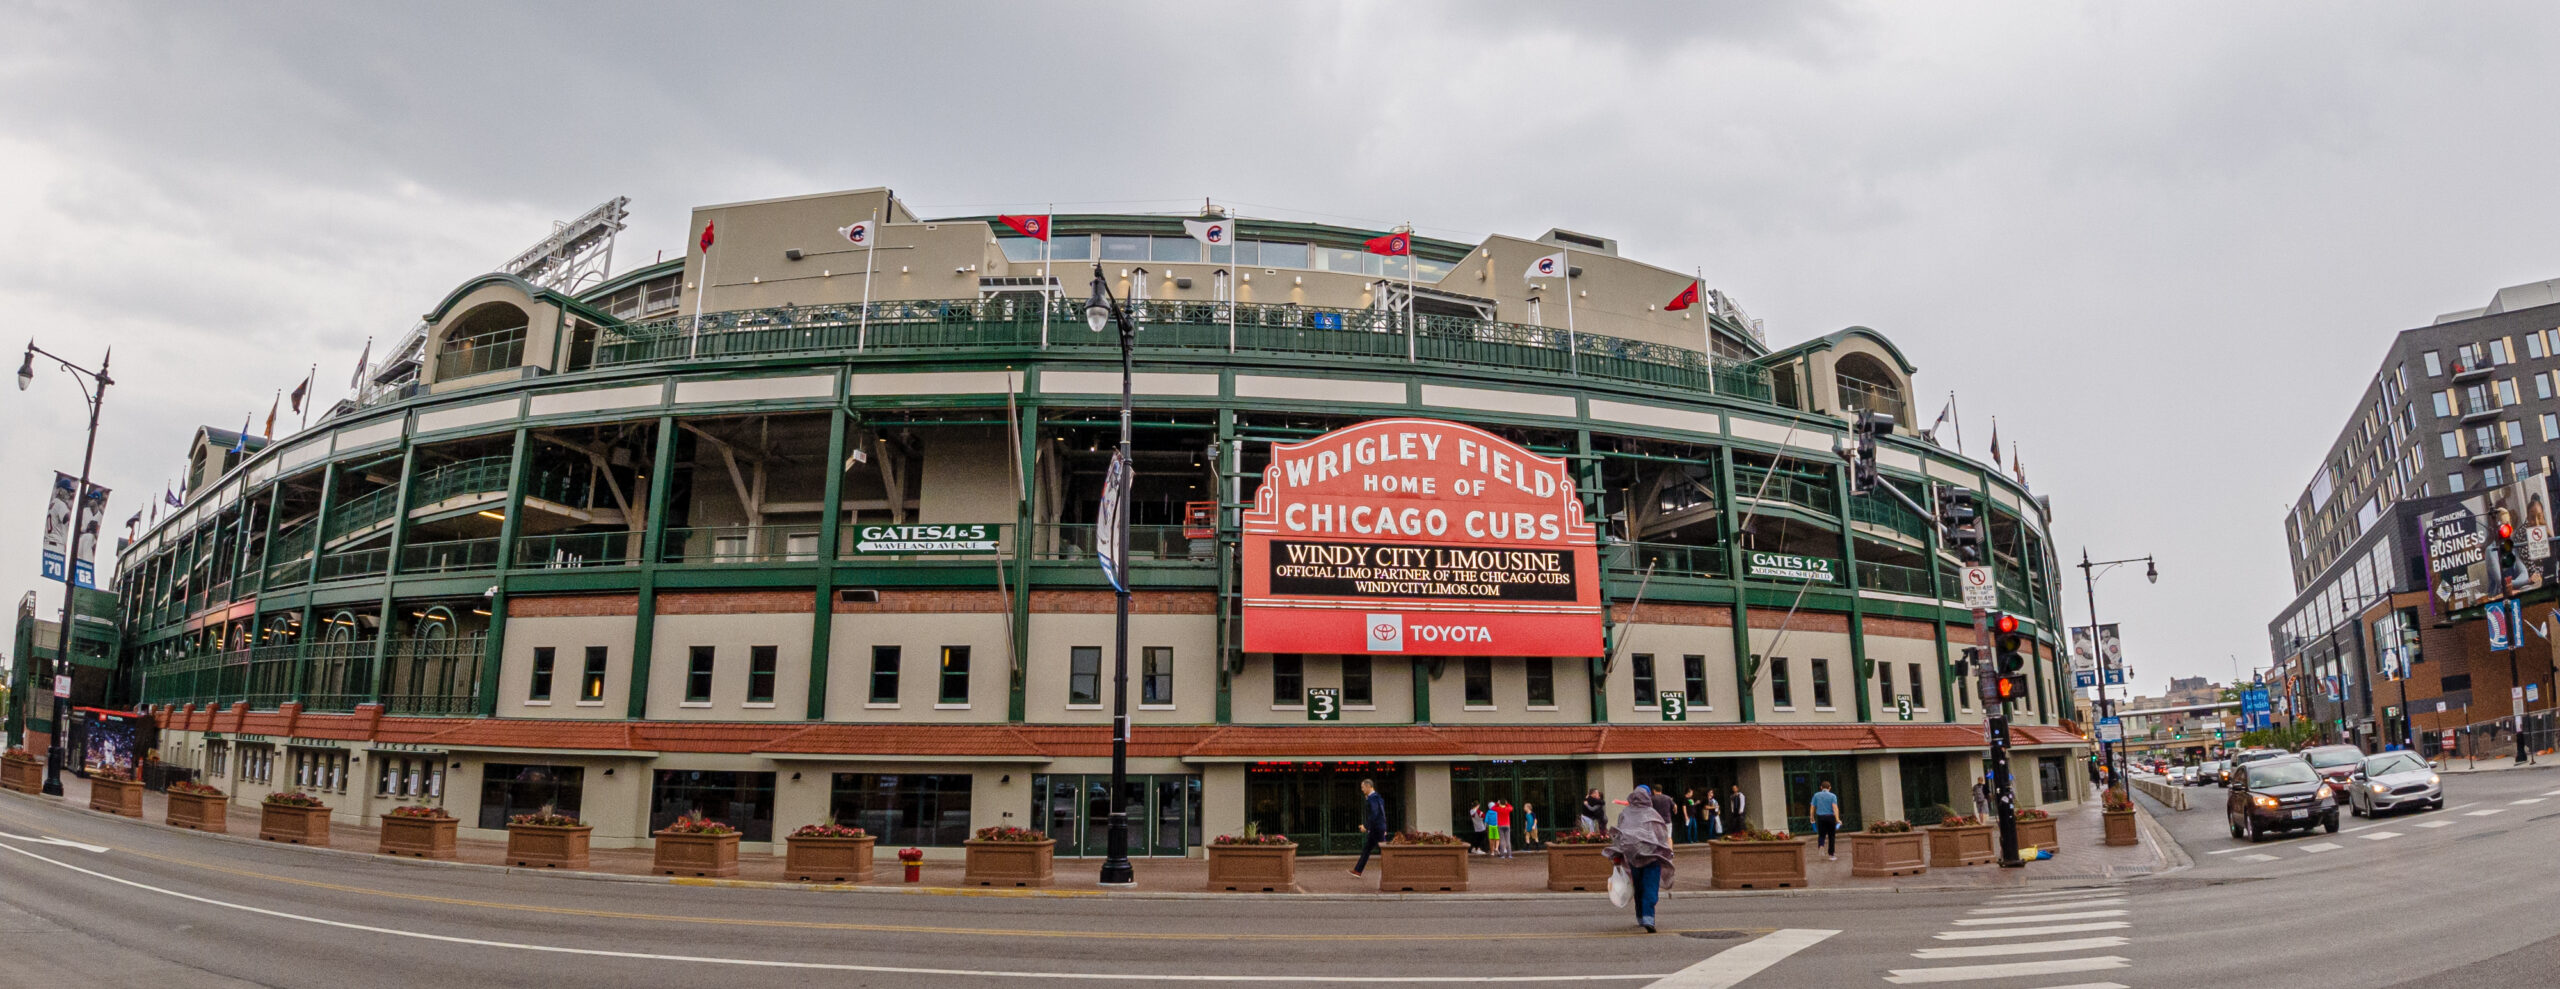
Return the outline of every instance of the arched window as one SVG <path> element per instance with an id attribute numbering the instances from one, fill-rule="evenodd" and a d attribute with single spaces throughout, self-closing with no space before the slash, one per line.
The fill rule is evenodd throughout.
<path id="1" fill-rule="evenodd" d="M 447 380 L 521 365 L 529 318 L 523 309 L 506 302 L 488 302 L 469 310 L 446 329 L 436 355 L 436 380 Z"/>
<path id="2" fill-rule="evenodd" d="M 1838 405 L 1842 412 L 1871 411 L 1895 416 L 1897 423 L 1911 425 L 1904 388 L 1899 377 L 1881 362 L 1866 354 L 1850 353 L 1839 356 L 1834 365 Z"/>

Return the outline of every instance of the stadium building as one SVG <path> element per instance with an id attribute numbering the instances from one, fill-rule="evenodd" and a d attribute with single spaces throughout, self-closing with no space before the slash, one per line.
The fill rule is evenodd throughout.
<path id="1" fill-rule="evenodd" d="M 1096 557 L 1121 384 L 1117 333 L 1088 329 L 1085 298 L 1095 265 L 1137 319 L 1131 555 L 1129 803 L 1141 854 L 1184 855 L 1253 821 L 1322 853 L 1356 850 L 1356 780 L 1377 779 L 1399 826 L 1454 830 L 1473 801 L 1502 797 L 1564 827 L 1586 788 L 1743 789 L 1753 825 L 1798 825 L 1819 780 L 1846 794 L 1847 826 L 1965 806 L 1984 757 L 1981 706 L 1954 668 L 1971 628 L 1934 523 L 1883 497 L 1851 497 L 1836 448 L 1855 409 L 1915 420 L 1914 365 L 1882 334 L 1859 326 L 1770 350 L 1757 322 L 1686 274 L 1621 256 L 1613 240 L 1560 230 L 1473 243 L 1218 214 L 920 218 L 884 188 L 696 208 L 684 257 L 581 282 L 540 261 L 455 285 L 349 401 L 303 432 L 205 463 L 179 510 L 138 534 L 119 562 L 121 703 L 149 712 L 163 758 L 248 797 L 299 787 L 359 821 L 402 803 L 439 803 L 491 838 L 510 814 L 552 806 L 594 822 L 599 844 L 635 844 L 683 812 L 730 820 L 752 844 L 830 816 L 900 844 L 955 847 L 977 826 L 1045 828 L 1068 854 L 1100 855 L 1108 805 L 1114 592 Z M 2034 687 L 2015 733 L 2021 806 L 2073 802 L 2087 791 L 2067 669 L 2051 661 L 2058 610 L 2047 506 L 1997 468 L 1898 434 L 1880 452 L 1884 474 L 1926 505 L 1933 484 L 1979 491 L 2000 601 L 2034 632 Z"/>

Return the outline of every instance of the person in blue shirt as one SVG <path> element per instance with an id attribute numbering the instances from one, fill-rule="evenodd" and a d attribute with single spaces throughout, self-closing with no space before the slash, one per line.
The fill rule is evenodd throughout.
<path id="1" fill-rule="evenodd" d="M 1839 830 L 1838 797 L 1832 790 L 1830 782 L 1826 780 L 1821 783 L 1818 790 L 1811 798 L 1811 811 L 1817 834 L 1817 845 L 1822 848 L 1829 859 L 1836 860 L 1836 836 Z"/>

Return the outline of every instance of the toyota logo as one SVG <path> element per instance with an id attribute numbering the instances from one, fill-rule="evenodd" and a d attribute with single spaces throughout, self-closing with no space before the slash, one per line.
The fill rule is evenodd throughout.
<path id="1" fill-rule="evenodd" d="M 1392 639 L 1396 637 L 1398 630 L 1396 626 L 1392 624 L 1381 623 L 1372 628 L 1372 637 L 1381 640 Z"/>

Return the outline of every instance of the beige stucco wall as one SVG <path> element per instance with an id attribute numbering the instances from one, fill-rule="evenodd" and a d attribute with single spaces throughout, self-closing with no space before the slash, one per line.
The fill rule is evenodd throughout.
<path id="1" fill-rule="evenodd" d="M 1365 708 L 1346 703 L 1340 719 L 1344 724 L 1404 724 L 1413 721 L 1413 694 L 1414 660 L 1410 657 L 1381 655 L 1372 658 L 1372 704 Z M 1307 719 L 1303 705 L 1273 705 L 1271 657 L 1267 654 L 1245 654 L 1244 668 L 1232 681 L 1231 715 L 1235 724 L 1304 724 Z M 1303 686 L 1310 688 L 1340 688 L 1342 684 L 1342 657 L 1312 653 L 1303 658 Z M 1438 721 L 1440 712 L 1435 698 L 1433 714 Z"/>
<path id="2" fill-rule="evenodd" d="M 1876 722 L 1896 722 L 1897 716 L 1893 697 L 1884 692 L 1881 665 L 1891 664 L 1894 694 L 1912 696 L 1914 705 L 1913 724 L 1942 720 L 1943 697 L 1934 641 L 1871 635 L 1864 639 L 1869 659 L 1880 665 L 1879 675 L 1872 678 L 1866 687 Z M 1914 663 L 1919 667 L 1921 678 L 1916 689 L 1910 677 Z"/>
<path id="3" fill-rule="evenodd" d="M 1624 723 L 1659 723 L 1658 697 L 1636 698 L 1632 657 L 1637 654 L 1651 654 L 1655 661 L 1655 691 L 1684 690 L 1684 656 L 1703 655 L 1708 695 L 1705 704 L 1692 697 L 1688 723 L 1736 722 L 1740 720 L 1738 682 L 1732 658 L 1732 629 L 1725 626 L 1636 624 L 1625 627 L 1608 674 L 1608 721 Z"/>
<path id="4" fill-rule="evenodd" d="M 1128 706 L 1135 724 L 1201 724 L 1215 721 L 1216 685 L 1215 616 L 1138 614 L 1130 617 Z M 1031 616 L 1025 704 L 1027 720 L 1034 723 L 1109 723 L 1116 618 L 1110 614 L 1036 614 Z M 1169 710 L 1142 704 L 1145 649 L 1166 646 L 1174 649 L 1174 703 Z M 1101 650 L 1099 665 L 1100 704 L 1070 707 L 1067 703 L 1072 650 L 1081 645 Z"/>
<path id="5" fill-rule="evenodd" d="M 829 720 L 899 722 L 1000 722 L 1006 717 L 1010 686 L 1009 637 L 1005 615 L 996 613 L 846 613 L 833 616 L 830 639 L 830 673 L 826 689 Z M 969 701 L 965 707 L 938 706 L 940 646 L 963 645 L 971 647 Z M 902 647 L 898 703 L 874 708 L 868 702 L 874 644 Z"/>
<path id="6" fill-rule="evenodd" d="M 1847 635 L 1793 629 L 1783 632 L 1753 628 L 1751 634 L 1754 650 L 1765 658 L 1758 681 L 1754 684 L 1755 712 L 1761 722 L 1816 723 L 1855 723 L 1856 715 L 1855 677 Z M 1778 656 L 1791 660 L 1793 710 L 1782 710 L 1773 701 L 1774 662 Z M 1812 669 L 1815 658 L 1829 660 L 1833 704 L 1830 710 L 1817 709 Z"/>
<path id="7" fill-rule="evenodd" d="M 627 616 L 509 618 L 503 642 L 496 714 L 505 718 L 578 719 L 618 720 L 626 716 L 630 685 L 632 646 L 637 619 Z M 609 651 L 603 695 L 600 701 L 580 702 L 578 692 L 588 646 L 605 646 Z M 547 704 L 529 702 L 534 651 L 538 646 L 556 649 L 551 701 Z"/>
<path id="8" fill-rule="evenodd" d="M 1532 710 L 1527 704 L 1526 659 L 1519 657 L 1491 657 L 1493 700 L 1490 710 L 1469 710 L 1465 702 L 1465 658 L 1449 656 L 1439 676 L 1429 682 L 1432 722 L 1443 724 L 1587 724 L 1590 719 L 1588 660 L 1580 658 L 1553 658 L 1555 704 L 1548 708 Z"/>
<path id="9" fill-rule="evenodd" d="M 814 616 L 806 614 L 724 614 L 716 615 L 660 615 L 657 619 L 648 684 L 648 714 L 654 720 L 762 721 L 801 720 L 805 714 Z M 746 700 L 752 647 L 769 645 L 778 648 L 774 701 L 757 704 Z M 714 646 L 713 682 L 708 703 L 685 701 L 691 646 Z"/>

